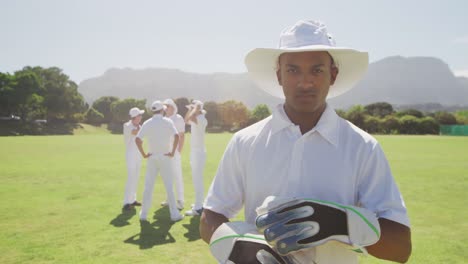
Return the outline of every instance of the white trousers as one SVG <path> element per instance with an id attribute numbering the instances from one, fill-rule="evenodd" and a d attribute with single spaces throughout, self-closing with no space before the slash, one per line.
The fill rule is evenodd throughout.
<path id="1" fill-rule="evenodd" d="M 177 200 L 184 202 L 184 185 L 183 180 L 182 169 L 181 154 L 177 151 L 176 151 L 174 156 L 172 159 L 172 163 L 174 167 L 174 179 L 176 195 Z"/>
<path id="2" fill-rule="evenodd" d="M 147 169 L 145 179 L 145 185 L 143 195 L 142 208 L 140 214 L 140 219 L 147 219 L 147 214 L 151 207 L 152 201 L 152 197 L 154 186 L 155 180 L 159 172 L 160 172 L 166 190 L 167 196 L 167 200 L 170 212 L 171 219 L 174 219 L 180 217 L 180 213 L 177 208 L 173 190 L 173 164 L 172 158 L 162 155 L 154 156 L 150 156 L 147 161 Z"/>
<path id="3" fill-rule="evenodd" d="M 193 209 L 197 210 L 202 208 L 203 204 L 204 194 L 204 190 L 203 175 L 206 158 L 206 149 L 191 149 L 190 159 L 190 163 L 192 172 L 192 177 L 195 193 L 195 201 Z"/>
<path id="4" fill-rule="evenodd" d="M 123 204 L 131 204 L 136 201 L 136 195 L 137 191 L 141 165 L 142 158 L 139 152 L 132 151 L 128 151 L 126 154 L 127 177 L 127 179 L 124 196 Z"/>

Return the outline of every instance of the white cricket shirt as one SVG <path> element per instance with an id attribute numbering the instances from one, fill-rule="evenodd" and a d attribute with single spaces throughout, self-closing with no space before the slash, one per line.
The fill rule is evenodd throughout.
<path id="1" fill-rule="evenodd" d="M 123 124 L 123 128 L 124 142 L 126 147 L 126 151 L 129 152 L 138 152 L 138 150 L 137 146 L 135 142 L 136 135 L 134 135 L 132 134 L 132 130 L 137 129 L 137 126 L 134 126 L 131 120 Z"/>
<path id="2" fill-rule="evenodd" d="M 162 155 L 166 153 L 171 152 L 173 147 L 173 136 L 178 133 L 175 127 L 173 122 L 168 118 L 164 117 L 160 114 L 156 114 L 151 118 L 144 122 L 137 136 L 138 138 L 142 139 L 146 137 L 148 141 L 148 153 L 152 153 L 154 157 L 155 156 Z"/>
<path id="3" fill-rule="evenodd" d="M 265 198 L 271 195 L 287 197 L 310 198 L 325 200 L 348 205 L 361 206 L 373 211 L 380 217 L 386 218 L 409 226 L 409 220 L 404 202 L 392 175 L 387 161 L 379 144 L 373 137 L 337 115 L 333 109 L 327 106 L 316 126 L 310 131 L 302 135 L 300 129 L 289 120 L 281 104 L 275 108 L 271 116 L 236 133 L 228 144 L 204 203 L 205 208 L 232 218 L 244 207 L 245 221 L 254 225 L 256 216 L 256 208 L 261 205 Z M 322 245 L 316 248 L 317 261 L 324 260 L 328 263 L 340 263 L 345 258 L 349 264 L 357 262 L 357 258 L 352 251 L 336 245 L 339 242 Z"/>
<path id="4" fill-rule="evenodd" d="M 204 114 L 201 114 L 197 116 L 196 115 L 197 123 L 190 121 L 189 123 L 191 126 L 191 149 L 205 149 L 205 130 L 208 122 Z"/>
<path id="5" fill-rule="evenodd" d="M 185 124 L 184 119 L 181 115 L 177 114 L 175 114 L 169 117 L 168 118 L 172 120 L 174 124 L 176 129 L 177 129 L 178 133 L 184 133 L 185 131 Z"/>

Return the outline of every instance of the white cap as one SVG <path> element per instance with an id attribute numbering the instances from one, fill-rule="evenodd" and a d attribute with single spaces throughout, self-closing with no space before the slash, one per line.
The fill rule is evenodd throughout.
<path id="1" fill-rule="evenodd" d="M 151 106 L 151 110 L 154 112 L 162 110 L 165 110 L 166 108 L 166 106 L 159 100 L 157 100 L 153 102 Z"/>
<path id="2" fill-rule="evenodd" d="M 129 114 L 131 118 L 133 118 L 139 115 L 141 115 L 145 113 L 145 110 L 140 110 L 139 108 L 135 107 L 133 109 L 132 107 L 129 111 Z"/>
<path id="3" fill-rule="evenodd" d="M 202 101 L 198 100 L 192 100 L 191 104 L 186 106 L 188 109 L 195 108 L 195 106 L 200 106 L 200 109 L 203 114 L 206 114 L 206 111 L 202 108 L 204 107 L 204 103 Z"/>

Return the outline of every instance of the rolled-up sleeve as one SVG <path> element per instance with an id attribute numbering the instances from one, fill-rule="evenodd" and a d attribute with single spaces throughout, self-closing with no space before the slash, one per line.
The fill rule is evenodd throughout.
<path id="1" fill-rule="evenodd" d="M 234 136 L 229 143 L 227 147 L 220 163 L 216 174 L 208 192 L 204 205 L 205 208 L 225 216 L 228 218 L 233 218 L 241 209 L 244 202 L 243 200 L 244 194 L 242 169 L 239 162 L 240 156 L 239 148 L 240 148 L 238 141 L 236 140 L 236 136 Z"/>

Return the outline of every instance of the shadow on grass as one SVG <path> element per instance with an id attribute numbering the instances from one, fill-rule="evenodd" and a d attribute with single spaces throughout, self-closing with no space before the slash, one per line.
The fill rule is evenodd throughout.
<path id="1" fill-rule="evenodd" d="M 159 245 L 170 243 L 175 243 L 176 241 L 169 231 L 174 223 L 170 219 L 168 207 L 164 207 L 157 210 L 154 215 L 155 222 L 151 223 L 148 221 L 140 221 L 141 230 L 139 234 L 134 235 L 130 237 L 124 241 L 126 243 L 138 245 L 140 249 L 148 249 L 154 246 Z"/>
<path id="2" fill-rule="evenodd" d="M 188 242 L 195 241 L 201 238 L 200 236 L 199 229 L 200 220 L 200 216 L 193 216 L 192 218 L 191 216 L 190 223 L 188 224 L 184 224 L 183 227 L 187 229 L 187 233 L 184 234 L 185 237 L 188 238 Z"/>
<path id="3" fill-rule="evenodd" d="M 113 219 L 110 222 L 110 224 L 116 227 L 122 227 L 128 225 L 130 225 L 129 220 L 136 214 L 136 210 L 137 209 L 133 208 L 129 210 L 122 210 L 122 212 Z"/>

